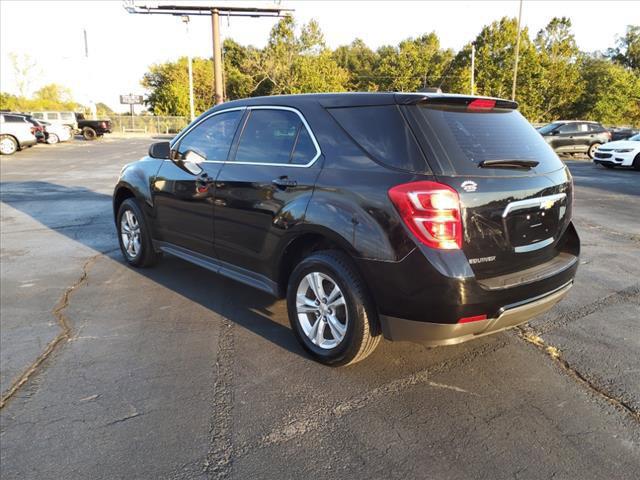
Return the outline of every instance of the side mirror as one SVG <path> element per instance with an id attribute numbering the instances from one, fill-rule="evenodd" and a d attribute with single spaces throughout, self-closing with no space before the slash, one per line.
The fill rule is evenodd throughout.
<path id="1" fill-rule="evenodd" d="M 161 142 L 157 142 L 150 145 L 148 153 L 150 157 L 158 159 L 170 159 L 170 142 L 166 141 Z"/>

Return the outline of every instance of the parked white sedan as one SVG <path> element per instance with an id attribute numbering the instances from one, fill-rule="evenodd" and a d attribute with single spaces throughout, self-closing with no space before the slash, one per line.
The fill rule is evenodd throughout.
<path id="1" fill-rule="evenodd" d="M 46 143 L 51 144 L 55 144 L 61 142 L 67 141 L 71 138 L 71 134 L 69 129 L 64 126 L 60 124 L 51 123 L 46 121 L 40 120 L 40 123 L 44 124 L 45 130 L 45 135 Z"/>
<path id="2" fill-rule="evenodd" d="M 628 139 L 609 142 L 599 147 L 595 153 L 593 162 L 604 166 L 608 168 L 613 168 L 617 166 L 632 167 L 637 170 L 640 170 L 640 134 L 636 134 Z"/>

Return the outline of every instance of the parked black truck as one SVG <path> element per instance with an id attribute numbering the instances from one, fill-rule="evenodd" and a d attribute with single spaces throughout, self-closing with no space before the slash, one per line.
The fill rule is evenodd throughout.
<path id="1" fill-rule="evenodd" d="M 110 120 L 89 120 L 85 118 L 84 114 L 80 113 L 76 113 L 76 118 L 79 132 L 80 132 L 85 140 L 94 140 L 98 137 L 102 136 L 106 133 L 111 133 L 111 124 Z"/>

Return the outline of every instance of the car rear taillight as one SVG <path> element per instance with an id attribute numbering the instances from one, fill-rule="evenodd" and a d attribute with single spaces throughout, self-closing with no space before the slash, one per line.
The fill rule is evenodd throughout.
<path id="1" fill-rule="evenodd" d="M 100 123 L 101 127 L 101 128 L 106 129 L 107 127 L 107 123 L 103 121 L 103 122 Z"/>
<path id="2" fill-rule="evenodd" d="M 424 244 L 430 247 L 440 249 L 460 249 L 462 245 L 462 228 L 459 195 L 455 190 L 446 185 L 430 181 L 419 181 L 399 185 L 391 188 L 388 192 L 389 197 L 409 230 Z"/>

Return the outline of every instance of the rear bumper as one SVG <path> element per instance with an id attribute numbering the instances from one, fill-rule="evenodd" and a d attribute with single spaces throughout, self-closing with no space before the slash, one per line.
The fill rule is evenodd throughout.
<path id="1" fill-rule="evenodd" d="M 495 318 L 480 321 L 458 324 L 444 324 L 425 322 L 403 319 L 385 315 L 380 315 L 381 326 L 384 337 L 389 340 L 396 341 L 409 341 L 430 346 L 451 345 L 464 342 L 520 325 L 550 309 L 565 296 L 573 285 L 573 280 L 557 289 L 540 296 L 528 299 L 517 304 L 504 306 Z"/>

